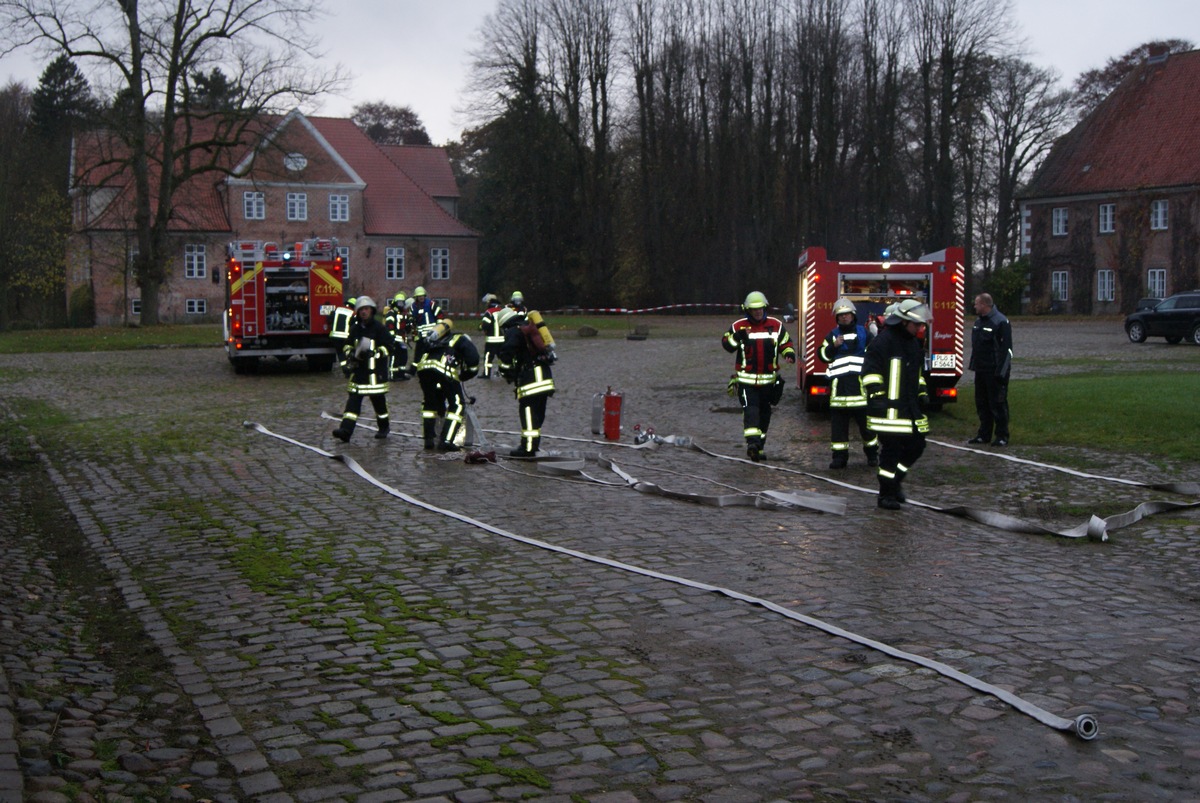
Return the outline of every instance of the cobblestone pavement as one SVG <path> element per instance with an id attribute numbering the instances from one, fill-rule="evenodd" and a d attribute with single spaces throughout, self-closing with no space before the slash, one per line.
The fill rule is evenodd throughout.
<path id="1" fill-rule="evenodd" d="M 216 349 L 0 357 L 0 416 L 8 433 L 37 430 L 35 446 L 9 436 L 0 489 L 0 800 L 484 801 L 529 798 L 564 801 L 975 800 L 1200 800 L 1200 557 L 1196 511 L 1163 514 L 1114 532 L 1107 543 L 1008 533 L 920 508 L 879 512 L 872 494 L 828 484 L 828 419 L 804 413 L 792 389 L 777 411 L 761 466 L 667 446 L 651 451 L 590 443 L 593 395 L 610 386 L 624 393 L 624 422 L 690 436 L 714 453 L 740 454 L 740 417 L 724 389 L 731 362 L 716 341 L 727 319 L 656 320 L 646 341 L 577 337 L 560 324 L 559 364 L 545 432 L 554 451 L 612 458 L 626 473 L 672 490 L 708 494 L 774 489 L 807 490 L 845 499 L 846 515 L 748 507 L 707 507 L 579 478 L 546 476 L 524 461 L 468 466 L 459 456 L 426 454 L 410 436 L 375 441 L 365 425 L 345 447 L 329 436 L 344 399 L 342 380 L 284 365 L 239 378 Z M 931 446 L 910 477 L 909 497 L 940 505 L 971 504 L 1064 528 L 1165 495 Z M 357 477 L 344 464 L 242 426 L 244 420 L 355 460 L 382 482 L 421 500 L 551 544 L 753 595 L 898 648 L 946 663 L 1063 716 L 1094 712 L 1102 732 L 1090 743 L 1050 728 L 950 679 L 736 600 L 540 549 L 406 503 Z M 1126 343 L 1118 322 L 1022 326 L 1017 378 L 1071 369 L 1099 353 L 1113 366 L 1196 367 L 1200 349 Z M 1133 479 L 1198 479 L 1197 466 L 1020 444 L 1018 419 L 1010 452 Z M 515 430 L 516 404 L 503 381 L 470 382 L 485 429 Z M 111 609 L 146 633 L 140 656 L 88 638 L 93 617 Z M 393 431 L 415 432 L 419 390 L 412 381 L 392 388 Z M 21 511 L 55 499 L 76 540 L 44 537 L 45 521 Z M 838 479 L 873 490 L 875 480 L 858 453 Z M 63 578 L 61 566 L 74 553 L 93 567 L 86 577 Z M 618 478 L 590 459 L 586 474 L 609 483 Z"/>

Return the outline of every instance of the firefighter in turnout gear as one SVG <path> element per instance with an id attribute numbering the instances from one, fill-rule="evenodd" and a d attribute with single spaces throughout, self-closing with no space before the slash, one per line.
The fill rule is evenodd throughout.
<path id="1" fill-rule="evenodd" d="M 395 345 L 390 368 L 390 380 L 408 380 L 407 366 L 408 352 L 406 341 L 409 317 L 406 302 L 406 294 L 402 291 L 395 294 L 388 304 L 384 321 L 386 326 L 393 337 Z"/>
<path id="2" fill-rule="evenodd" d="M 905 476 L 924 451 L 929 422 L 923 410 L 928 401 L 924 372 L 925 352 L 923 341 L 931 315 L 928 306 L 915 299 L 907 299 L 895 305 L 885 320 L 885 327 L 867 349 L 863 366 L 862 384 L 868 400 L 867 426 L 878 435 L 881 447 L 878 475 L 879 486 L 878 507 L 889 510 L 898 510 L 906 499 L 901 486 Z"/>
<path id="3" fill-rule="evenodd" d="M 341 423 L 331 434 L 343 442 L 349 442 L 357 423 L 364 397 L 369 397 L 375 410 L 378 427 L 376 439 L 387 438 L 389 430 L 389 417 L 386 398 L 388 387 L 388 376 L 393 340 L 384 323 L 375 316 L 376 303 L 368 296 L 358 297 L 355 309 L 355 318 L 351 324 L 348 338 L 342 348 L 341 365 L 343 372 L 348 378 L 348 397 Z"/>
<path id="4" fill-rule="evenodd" d="M 482 314 L 480 328 L 485 337 L 485 348 L 481 378 L 489 380 L 492 378 L 492 370 L 498 361 L 497 355 L 504 340 L 497 317 L 501 310 L 505 309 L 495 294 L 487 293 L 482 300 L 485 310 Z"/>
<path id="5" fill-rule="evenodd" d="M 418 286 L 413 291 L 408 323 L 409 334 L 414 344 L 413 365 L 417 365 L 422 357 L 426 337 L 440 321 L 446 317 L 440 306 L 426 296 L 426 291 L 424 287 Z"/>
<path id="6" fill-rule="evenodd" d="M 780 358 L 794 364 L 796 358 L 790 337 L 781 320 L 765 314 L 768 303 L 764 293 L 755 291 L 748 294 L 743 305 L 746 315 L 733 323 L 722 338 L 722 347 L 728 352 L 736 354 L 735 373 L 730 383 L 731 390 L 736 390 L 743 412 L 743 432 L 747 446 L 747 455 L 756 462 L 764 459 L 764 447 L 773 407 L 782 397 L 784 382 L 778 373 Z"/>
<path id="7" fill-rule="evenodd" d="M 866 350 L 873 337 L 857 320 L 857 311 L 852 301 L 843 298 L 836 301 L 833 310 L 836 326 L 825 338 L 818 351 L 819 358 L 828 365 L 827 373 L 830 379 L 831 469 L 842 469 L 848 465 L 850 424 L 852 418 L 857 424 L 869 466 L 879 466 L 879 440 L 867 427 L 866 400 L 861 381 L 862 366 Z"/>
<path id="8" fill-rule="evenodd" d="M 416 374 L 423 393 L 422 415 L 424 449 L 452 452 L 461 449 L 455 442 L 465 431 L 464 419 L 467 402 L 463 383 L 475 376 L 479 368 L 479 352 L 468 336 L 453 331 L 453 322 L 449 319 L 442 319 L 425 335 L 421 359 L 416 365 Z M 444 420 L 439 440 L 437 425 L 439 418 Z"/>
<path id="9" fill-rule="evenodd" d="M 512 457 L 534 457 L 540 448 L 541 427 L 544 422 L 548 400 L 555 390 L 551 367 L 556 360 L 552 339 L 537 310 L 522 314 L 507 306 L 497 314 L 500 319 L 500 328 L 505 338 L 499 351 L 499 372 L 510 384 L 514 384 L 521 424 L 521 439 L 519 447 L 509 452 Z"/>

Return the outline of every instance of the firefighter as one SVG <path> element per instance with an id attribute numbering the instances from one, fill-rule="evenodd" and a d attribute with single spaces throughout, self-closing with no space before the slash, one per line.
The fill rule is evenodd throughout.
<path id="1" fill-rule="evenodd" d="M 550 333 L 531 319 L 541 320 L 535 310 L 525 315 L 509 307 L 497 313 L 504 338 L 498 353 L 499 374 L 515 387 L 521 425 L 521 444 L 509 454 L 514 457 L 534 457 L 540 449 L 541 427 L 544 422 L 548 400 L 555 390 L 551 367 L 556 358 Z"/>
<path id="2" fill-rule="evenodd" d="M 395 342 L 390 369 L 390 380 L 408 380 L 407 364 L 408 360 L 408 351 L 406 343 L 409 316 L 405 302 L 406 294 L 401 290 L 395 294 L 388 304 L 384 321 Z"/>
<path id="3" fill-rule="evenodd" d="M 512 309 L 517 313 L 524 314 L 528 312 L 523 294 L 519 291 L 514 291 L 511 296 L 508 307 Z"/>
<path id="4" fill-rule="evenodd" d="M 389 431 L 389 418 L 386 398 L 391 350 L 393 346 L 392 337 L 384 324 L 376 315 L 376 304 L 368 295 L 356 299 L 355 318 L 350 327 L 350 332 L 342 351 L 341 365 L 344 375 L 348 377 L 348 397 L 341 423 L 331 434 L 343 442 L 349 442 L 361 411 L 364 396 L 370 397 L 376 414 L 378 429 L 375 439 L 387 438 Z"/>
<path id="5" fill-rule="evenodd" d="M 408 324 L 409 334 L 414 343 L 413 356 L 413 363 L 415 367 L 422 357 L 426 335 L 433 330 L 437 323 L 445 318 L 445 314 L 433 300 L 427 298 L 424 286 L 418 286 L 413 290 L 409 315 Z"/>
<path id="6" fill-rule="evenodd" d="M 766 314 L 768 302 L 764 294 L 754 290 L 746 296 L 743 306 L 745 316 L 734 322 L 722 338 L 722 346 L 728 352 L 736 354 L 735 373 L 730 383 L 731 390 L 736 390 L 743 410 L 743 432 L 747 447 L 747 455 L 756 462 L 764 459 L 764 446 L 773 407 L 782 397 L 784 383 L 778 372 L 780 357 L 793 365 L 796 359 L 790 336 L 780 320 Z"/>
<path id="7" fill-rule="evenodd" d="M 903 480 L 924 451 L 929 422 L 923 410 L 928 401 L 924 372 L 925 352 L 923 341 L 931 318 L 929 307 L 914 298 L 897 303 L 886 318 L 884 328 L 867 349 L 863 366 L 862 383 L 867 399 L 867 426 L 878 435 L 881 446 L 878 474 L 879 490 L 878 507 L 889 510 L 898 510 L 906 499 L 902 489 Z"/>
<path id="8" fill-rule="evenodd" d="M 830 469 L 842 469 L 848 465 L 850 424 L 852 418 L 857 424 L 869 466 L 878 466 L 879 440 L 868 430 L 866 420 L 866 398 L 862 390 L 861 375 L 864 354 L 873 337 L 867 328 L 858 323 L 856 306 L 848 298 L 841 298 L 836 301 L 833 309 L 836 325 L 826 336 L 819 349 L 819 358 L 828 365 L 827 374 L 830 380 L 831 460 Z"/>
<path id="9" fill-rule="evenodd" d="M 974 299 L 974 308 L 978 317 L 972 328 L 972 350 L 969 368 L 975 372 L 975 402 L 979 425 L 976 436 L 968 440 L 969 444 L 991 444 L 1002 447 L 1009 444 L 1009 412 L 1007 393 L 1012 363 L 1012 331 L 1010 321 L 995 307 L 992 295 L 982 292 Z M 992 441 L 993 430 L 996 437 Z"/>
<path id="10" fill-rule="evenodd" d="M 481 317 L 480 328 L 485 337 L 485 351 L 483 361 L 482 378 L 488 380 L 492 379 L 492 369 L 497 360 L 497 355 L 504 340 L 497 318 L 498 313 L 504 308 L 495 294 L 489 293 L 483 296 L 482 303 L 485 309 Z"/>
<path id="11" fill-rule="evenodd" d="M 423 357 L 415 367 L 423 395 L 422 414 L 424 449 L 451 452 L 461 449 L 454 441 L 465 428 L 464 420 L 466 400 L 464 383 L 477 374 L 479 367 L 479 352 L 468 336 L 453 331 L 453 321 L 447 318 L 437 323 L 424 337 Z M 444 420 L 439 441 L 437 431 L 438 419 Z"/>

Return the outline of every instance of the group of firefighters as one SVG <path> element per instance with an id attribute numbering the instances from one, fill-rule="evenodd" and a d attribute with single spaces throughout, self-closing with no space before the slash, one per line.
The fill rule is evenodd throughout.
<path id="1" fill-rule="evenodd" d="M 495 294 L 486 294 L 480 328 L 486 341 L 481 375 L 480 353 L 468 335 L 456 330 L 453 322 L 421 286 L 416 288 L 409 299 L 402 291 L 388 301 L 381 319 L 375 300 L 365 295 L 352 299 L 334 314 L 331 336 L 341 343 L 340 367 L 348 380 L 348 396 L 341 423 L 331 434 L 342 442 L 350 441 L 366 398 L 371 398 L 377 421 L 376 439 L 388 438 L 390 426 L 386 396 L 390 382 L 416 377 L 422 390 L 421 415 L 425 450 L 459 451 L 465 433 L 467 396 L 464 383 L 478 375 L 491 380 L 493 371 L 514 385 L 521 422 L 521 444 L 509 453 L 515 457 L 534 457 L 539 450 L 547 401 L 554 391 L 551 366 L 556 359 L 553 341 L 538 312 L 527 309 L 522 292 L 513 292 L 508 305 L 501 305 Z"/>
<path id="2" fill-rule="evenodd" d="M 521 426 L 521 443 L 510 455 L 533 458 L 539 450 L 547 401 L 554 391 L 551 367 L 556 358 L 551 337 L 538 312 L 528 310 L 521 292 L 514 292 L 506 306 L 493 294 L 484 295 L 480 327 L 486 344 L 483 359 L 469 337 L 457 331 L 440 307 L 418 286 L 410 299 L 400 292 L 390 300 L 381 321 L 374 300 L 364 295 L 347 303 L 354 311 L 334 321 L 333 336 L 343 341 L 340 364 L 349 381 L 346 409 L 333 437 L 349 442 L 366 396 L 371 399 L 379 426 L 375 438 L 386 438 L 390 432 L 386 396 L 389 381 L 416 376 L 421 386 L 424 448 L 459 452 L 467 401 L 464 382 L 478 375 L 491 380 L 493 369 L 515 386 Z M 833 305 L 835 325 L 822 341 L 817 355 L 829 367 L 832 470 L 848 466 L 851 421 L 857 425 L 868 465 L 877 469 L 880 508 L 897 511 L 906 500 L 902 485 L 906 475 L 924 451 L 928 428 L 924 340 L 931 315 L 928 305 L 910 298 L 888 306 L 881 322 L 859 323 L 855 303 L 843 297 Z M 743 434 L 749 459 L 763 461 L 772 410 L 782 397 L 785 384 L 779 372 L 781 360 L 795 364 L 796 352 L 783 321 L 767 314 L 768 300 L 756 290 L 745 297 L 742 316 L 722 336 L 722 348 L 735 355 L 735 371 L 728 388 L 738 396 L 743 413 Z M 996 431 L 1007 443 L 1007 405 Z"/>
<path id="3" fill-rule="evenodd" d="M 820 359 L 829 365 L 832 470 L 848 466 L 850 421 L 857 422 L 868 464 L 877 468 L 879 486 L 878 507 L 896 511 L 905 500 L 901 483 L 924 449 L 929 425 L 924 410 L 928 400 L 924 371 L 924 350 L 922 344 L 930 318 L 929 306 L 911 298 L 888 307 L 882 326 L 869 329 L 858 322 L 854 302 L 843 298 L 834 303 L 835 327 L 826 335 L 819 350 Z M 768 303 L 763 292 L 750 292 L 742 305 L 745 316 L 734 322 L 721 339 L 724 350 L 735 354 L 735 371 L 729 385 L 741 403 L 747 455 L 756 462 L 765 458 L 764 447 L 773 406 L 779 402 L 785 384 L 779 374 L 779 361 L 794 363 L 797 355 L 782 321 L 766 314 Z"/>

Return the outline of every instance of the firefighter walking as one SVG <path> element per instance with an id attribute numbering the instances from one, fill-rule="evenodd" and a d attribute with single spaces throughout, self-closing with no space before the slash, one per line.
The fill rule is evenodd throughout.
<path id="1" fill-rule="evenodd" d="M 789 335 L 781 320 L 765 314 L 768 303 L 764 293 L 753 291 L 746 296 L 743 306 L 746 315 L 733 323 L 722 338 L 722 347 L 728 352 L 735 354 L 735 373 L 730 383 L 730 388 L 736 390 L 743 412 L 743 432 L 747 447 L 747 455 L 756 462 L 764 458 L 764 447 L 773 407 L 782 397 L 784 383 L 778 372 L 780 358 L 790 363 L 795 363 L 795 352 Z"/>
<path id="2" fill-rule="evenodd" d="M 376 304 L 369 296 L 357 297 L 354 318 L 350 325 L 348 336 L 342 348 L 341 365 L 344 375 L 348 377 L 348 397 L 341 423 L 331 434 L 346 444 L 350 440 L 361 412 L 364 397 L 370 398 L 375 411 L 378 427 L 375 439 L 382 439 L 388 436 L 390 426 L 386 396 L 388 389 L 388 378 L 393 340 L 384 323 L 376 317 Z"/>
<path id="3" fill-rule="evenodd" d="M 856 306 L 849 299 L 841 298 L 836 301 L 833 309 L 836 325 L 826 336 L 818 352 L 820 360 L 828 364 L 827 374 L 830 381 L 831 460 L 830 469 L 842 469 L 848 466 L 850 425 L 852 419 L 856 423 L 863 442 L 863 448 L 869 466 L 879 466 L 879 439 L 867 427 L 867 400 L 863 390 L 861 376 L 864 357 L 872 336 L 867 328 L 858 323 Z"/>
<path id="4" fill-rule="evenodd" d="M 494 294 L 488 293 L 482 299 L 485 309 L 481 317 L 480 328 L 485 338 L 485 350 L 481 375 L 483 379 L 491 380 L 493 368 L 497 363 L 499 350 L 504 341 L 504 336 L 501 330 L 498 315 L 505 307 L 500 304 L 498 297 Z"/>
<path id="5" fill-rule="evenodd" d="M 521 425 L 521 444 L 509 454 L 514 457 L 534 457 L 540 449 L 541 429 L 544 422 L 548 400 L 555 390 L 551 367 L 556 360 L 552 338 L 545 326 L 541 324 L 541 316 L 536 310 L 523 315 L 509 307 L 499 312 L 501 330 L 505 338 L 499 352 L 499 372 L 515 389 Z"/>
<path id="6" fill-rule="evenodd" d="M 453 331 L 453 322 L 447 318 L 437 323 L 423 338 L 422 358 L 415 366 L 423 397 L 421 412 L 425 450 L 459 451 L 460 447 L 455 442 L 460 433 L 465 432 L 464 418 L 467 400 L 463 383 L 475 376 L 479 368 L 479 352 L 468 336 Z M 444 421 L 439 438 L 437 430 L 438 420 Z"/>
<path id="7" fill-rule="evenodd" d="M 878 475 L 879 488 L 878 507 L 897 511 L 906 500 L 902 487 L 903 480 L 924 451 L 929 422 L 923 410 L 928 400 L 924 371 L 925 351 L 923 343 L 930 317 L 929 307 L 914 298 L 895 304 L 885 319 L 885 326 L 867 350 L 863 366 L 862 385 L 867 397 L 867 426 L 878 435 L 881 447 Z"/>
<path id="8" fill-rule="evenodd" d="M 413 338 L 413 361 L 414 367 L 423 356 L 424 344 L 427 336 L 439 322 L 445 318 L 445 314 L 436 302 L 428 298 L 424 286 L 418 286 L 413 291 L 408 323 L 410 337 Z"/>

